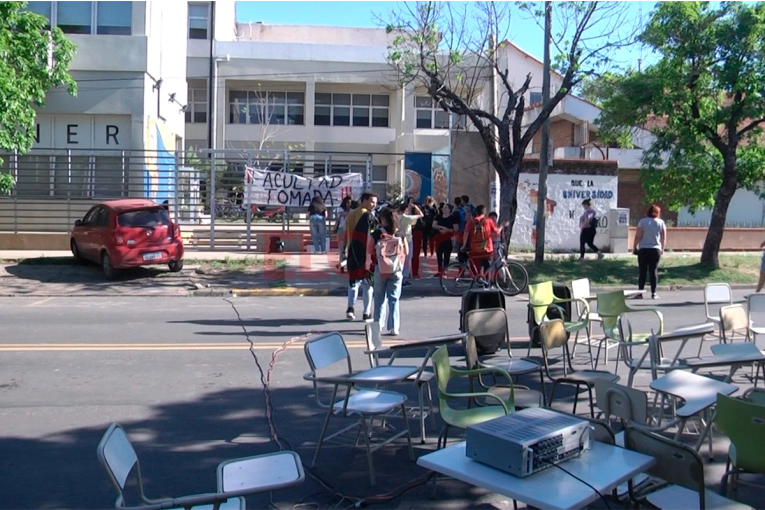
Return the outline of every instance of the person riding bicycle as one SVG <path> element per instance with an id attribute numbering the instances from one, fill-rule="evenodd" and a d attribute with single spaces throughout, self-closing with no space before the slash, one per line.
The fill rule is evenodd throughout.
<path id="1" fill-rule="evenodd" d="M 476 207 L 476 215 L 468 221 L 465 230 L 465 238 L 462 245 L 462 251 L 467 251 L 469 254 L 471 265 L 477 269 L 482 277 L 490 267 L 494 254 L 494 244 L 492 239 L 499 235 L 501 236 L 501 231 L 493 220 L 485 216 L 485 205 L 480 205 Z"/>

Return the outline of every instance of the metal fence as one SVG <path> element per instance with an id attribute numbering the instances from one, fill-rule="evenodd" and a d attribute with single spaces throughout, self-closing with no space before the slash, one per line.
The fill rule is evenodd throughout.
<path id="1" fill-rule="evenodd" d="M 290 208 L 266 207 L 246 204 L 244 193 L 245 167 L 250 166 L 307 175 L 326 175 L 344 173 L 359 173 L 364 177 L 365 189 L 386 184 L 388 168 L 404 157 L 388 154 L 337 153 L 261 150 L 201 150 L 194 153 L 174 154 L 164 151 L 118 151 L 36 149 L 26 154 L 0 154 L 3 160 L 0 171 L 10 173 L 16 178 L 16 185 L 9 196 L 0 196 L 0 232 L 65 232 L 97 202 L 110 199 L 127 198 L 147 198 L 167 205 L 174 219 L 187 230 L 191 230 L 215 248 L 216 231 L 242 231 L 247 249 L 251 247 L 251 230 L 261 226 L 275 230 L 305 229 L 305 208 Z"/>

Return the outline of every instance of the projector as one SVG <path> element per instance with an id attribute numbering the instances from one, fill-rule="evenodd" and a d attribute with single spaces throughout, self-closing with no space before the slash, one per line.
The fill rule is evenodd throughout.
<path id="1" fill-rule="evenodd" d="M 560 462 L 579 456 L 582 451 L 590 448 L 589 423 L 583 419 L 544 408 L 529 408 L 479 424 L 468 427 L 466 434 L 466 456 L 474 460 L 519 477 L 524 477 L 540 471 Z"/>

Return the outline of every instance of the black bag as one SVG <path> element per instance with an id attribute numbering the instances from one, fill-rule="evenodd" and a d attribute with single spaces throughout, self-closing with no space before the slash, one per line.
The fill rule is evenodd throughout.
<path id="1" fill-rule="evenodd" d="M 559 318 L 567 322 L 571 320 L 572 312 L 572 303 L 570 302 L 557 303 L 548 307 L 547 316 L 550 320 Z M 533 309 L 529 303 L 527 320 L 528 326 L 529 336 L 531 340 L 532 347 L 541 347 L 541 344 L 538 325 L 535 320 Z M 571 299 L 571 289 L 563 283 L 553 283 L 553 295 L 562 299 Z M 567 333 L 567 339 L 571 334 Z M 561 315 L 561 309 L 563 312 Z"/>
<path id="2" fill-rule="evenodd" d="M 479 309 L 499 308 L 506 309 L 505 295 L 497 289 L 470 289 L 462 296 L 462 303 L 460 311 L 460 332 L 466 332 L 466 323 L 465 316 L 469 311 Z M 491 335 L 480 336 L 475 338 L 477 351 L 478 355 L 492 354 L 496 352 L 501 344 L 505 341 L 506 331 L 502 331 Z"/>

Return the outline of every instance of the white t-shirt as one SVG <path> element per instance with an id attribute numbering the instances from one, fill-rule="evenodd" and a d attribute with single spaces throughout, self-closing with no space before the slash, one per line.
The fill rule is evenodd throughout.
<path id="1" fill-rule="evenodd" d="M 399 218 L 399 229 L 401 234 L 410 242 L 412 242 L 412 228 L 416 223 L 420 216 L 414 215 L 402 214 Z"/>
<path id="2" fill-rule="evenodd" d="M 659 218 L 645 217 L 639 221 L 638 226 L 642 229 L 643 233 L 638 248 L 641 249 L 657 249 L 661 250 L 662 246 L 662 238 L 665 234 L 666 226 L 663 220 Z"/>

